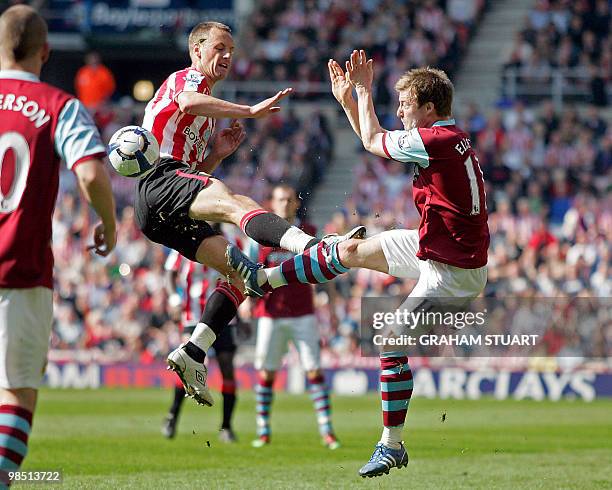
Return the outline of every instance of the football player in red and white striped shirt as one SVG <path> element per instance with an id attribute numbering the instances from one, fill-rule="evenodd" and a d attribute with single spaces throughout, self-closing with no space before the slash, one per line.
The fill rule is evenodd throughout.
<path id="1" fill-rule="evenodd" d="M 155 135 L 160 145 L 162 156 L 154 170 L 139 180 L 135 205 L 135 214 L 140 228 L 148 238 L 176 250 L 189 259 L 212 267 L 230 280 L 218 286 L 209 299 L 204 313 L 189 342 L 169 355 L 168 364 L 182 379 L 188 393 L 201 403 L 212 405 L 212 399 L 206 387 L 206 370 L 202 364 L 206 351 L 234 315 L 243 298 L 244 282 L 227 263 L 227 240 L 215 233 L 206 221 L 232 223 L 240 227 L 246 235 L 265 246 L 281 247 L 299 254 L 319 241 L 276 215 L 265 210 L 250 198 L 235 194 L 219 180 L 209 175 L 225 158 L 237 149 L 245 135 L 242 125 L 234 120 L 228 129 L 213 134 L 216 118 L 262 118 L 281 109 L 275 104 L 291 92 L 290 88 L 280 91 L 276 95 L 253 106 L 232 103 L 210 96 L 213 86 L 226 77 L 231 66 L 234 46 L 230 28 L 217 22 L 203 22 L 194 27 L 189 36 L 190 67 L 172 74 L 161 87 L 147 107 L 143 125 Z M 364 233 L 363 226 L 355 232 Z"/>
<path id="2" fill-rule="evenodd" d="M 198 263 L 188 260 L 173 250 L 169 255 L 165 264 L 167 280 L 167 289 L 170 296 L 169 303 L 173 306 L 181 307 L 180 323 L 183 337 L 187 340 L 197 325 L 205 308 L 207 299 L 220 277 L 216 271 Z M 236 347 L 232 329 L 224 328 L 213 344 L 217 361 L 222 375 L 222 386 L 221 390 L 223 401 L 222 413 L 223 417 L 219 434 L 219 440 L 228 443 L 235 442 L 236 438 L 231 425 L 236 399 L 236 384 L 233 364 Z M 173 438 L 176 432 L 176 426 L 180 412 L 186 393 L 180 382 L 174 389 L 173 402 L 167 415 L 164 419 L 162 427 L 162 434 L 168 438 Z"/>

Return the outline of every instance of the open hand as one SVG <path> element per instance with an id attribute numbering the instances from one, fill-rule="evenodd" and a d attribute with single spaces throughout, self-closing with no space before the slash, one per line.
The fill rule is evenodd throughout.
<path id="1" fill-rule="evenodd" d="M 234 152 L 244 140 L 246 136 L 246 131 L 241 123 L 234 119 L 230 122 L 230 126 L 214 133 L 211 143 L 212 151 L 219 159 L 223 160 Z"/>
<path id="2" fill-rule="evenodd" d="M 348 105 L 353 99 L 352 93 L 353 87 L 339 64 L 335 60 L 331 59 L 328 62 L 328 67 L 332 88 L 332 92 L 337 101 L 344 106 Z"/>
<path id="3" fill-rule="evenodd" d="M 364 50 L 359 50 L 361 51 L 354 50 L 350 56 L 350 60 L 346 62 L 346 69 L 349 80 L 356 88 L 364 88 L 367 90 L 371 90 L 373 78 L 373 59 L 366 60 L 366 55 Z"/>
<path id="4" fill-rule="evenodd" d="M 257 104 L 250 107 L 250 116 L 253 118 L 260 118 L 265 117 L 273 113 L 280 111 L 280 106 L 276 105 L 281 99 L 289 95 L 293 90 L 292 88 L 286 88 L 280 91 L 275 95 Z"/>

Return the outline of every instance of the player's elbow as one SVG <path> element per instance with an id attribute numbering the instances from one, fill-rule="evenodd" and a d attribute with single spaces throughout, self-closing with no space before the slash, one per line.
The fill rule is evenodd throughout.
<path id="1" fill-rule="evenodd" d="M 364 136 L 362 136 L 362 142 L 365 150 L 369 152 L 371 152 L 373 147 L 373 138 L 372 138 L 368 135 Z"/>
<path id="2" fill-rule="evenodd" d="M 190 94 L 184 92 L 178 96 L 177 102 L 180 111 L 187 114 L 193 114 L 194 106 L 195 106 L 195 102 L 194 98 L 190 96 Z"/>
<path id="3" fill-rule="evenodd" d="M 94 187 L 96 187 L 107 182 L 109 178 L 105 170 L 104 165 L 100 159 L 92 159 L 81 163 L 74 169 L 79 185 L 83 190 L 87 191 Z"/>
<path id="4" fill-rule="evenodd" d="M 91 161 L 86 161 L 79 164 L 74 170 L 74 172 L 80 185 L 82 186 L 89 187 L 95 180 L 97 176 L 97 166 L 93 160 Z"/>

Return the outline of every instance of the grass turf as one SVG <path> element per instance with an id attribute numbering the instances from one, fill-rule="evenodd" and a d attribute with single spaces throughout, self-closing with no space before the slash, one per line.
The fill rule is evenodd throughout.
<path id="1" fill-rule="evenodd" d="M 357 475 L 358 468 L 367 461 L 380 435 L 380 403 L 376 395 L 333 398 L 334 426 L 344 447 L 330 452 L 320 444 L 311 402 L 306 396 L 277 395 L 272 408 L 272 445 L 259 449 L 250 448 L 250 441 L 255 436 L 253 395 L 241 392 L 235 415 L 235 429 L 240 439 L 236 445 L 224 445 L 217 440 L 217 429 L 220 419 L 220 396 L 214 408 L 197 407 L 190 398 L 186 400 L 176 440 L 167 441 L 159 433 L 161 420 L 170 403 L 171 392 L 162 390 L 90 390 L 42 390 L 29 451 L 23 470 L 63 470 L 62 488 L 361 488 L 590 488 L 611 488 L 612 480 L 609 464 L 612 459 L 611 417 L 612 401 L 582 402 L 578 401 L 548 402 L 482 400 L 473 401 L 412 399 L 404 436 L 411 460 L 407 468 L 391 470 L 390 475 L 364 480 Z M 38 489 L 41 485 L 18 485 Z"/>

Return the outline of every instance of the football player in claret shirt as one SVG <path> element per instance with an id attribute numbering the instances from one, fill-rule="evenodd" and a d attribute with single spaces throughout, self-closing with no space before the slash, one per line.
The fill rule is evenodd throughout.
<path id="1" fill-rule="evenodd" d="M 320 348 L 320 335 L 318 331 L 314 309 L 314 297 L 313 285 L 299 283 L 294 283 L 287 287 L 278 289 L 258 300 L 253 313 L 257 320 L 257 339 L 254 365 L 258 372 L 258 380 L 255 386 L 257 419 L 257 439 L 251 444 L 255 447 L 263 447 L 271 442 L 270 411 L 274 395 L 273 386 L 276 374 L 287 351 L 289 342 L 293 344 L 297 351 L 308 381 L 308 390 L 314 405 L 318 425 L 323 444 L 333 450 L 341 447 L 332 429 L 330 397 L 321 367 Z M 278 184 L 272 190 L 270 205 L 272 211 L 310 233 L 316 233 L 314 226 L 297 218 L 300 201 L 294 188 L 286 184 Z M 278 248 L 264 247 L 249 239 L 245 247 L 245 252 L 251 259 L 268 267 L 278 265 L 295 254 Z"/>
<path id="2" fill-rule="evenodd" d="M 102 221 L 94 230 L 94 250 L 103 257 L 113 250 L 116 242 L 115 207 L 110 182 L 103 160 L 106 153 L 97 129 L 84 106 L 71 95 L 40 81 L 41 70 L 49 55 L 46 23 L 36 11 L 26 5 L 17 5 L 6 10 L 0 17 L 0 383 L 0 487 L 5 488 L 10 484 L 8 472 L 18 470 L 27 452 L 29 435 L 39 387 L 42 382 L 47 359 L 52 322 L 53 255 L 51 245 L 53 211 L 58 192 L 61 161 L 75 173 L 79 187 Z"/>
<path id="3" fill-rule="evenodd" d="M 245 283 L 229 266 L 226 259 L 228 243 L 224 237 L 216 233 L 206 221 L 236 224 L 249 237 L 266 246 L 281 247 L 299 254 L 320 241 L 265 209 L 248 197 L 235 194 L 220 180 L 210 175 L 221 162 L 236 150 L 245 137 L 245 130 L 235 119 L 228 128 L 215 132 L 215 118 L 262 118 L 280 110 L 276 103 L 292 91 L 288 88 L 253 106 L 233 103 L 210 96 L 213 86 L 224 79 L 230 71 L 234 47 L 230 27 L 216 22 L 203 22 L 193 28 L 188 38 L 191 66 L 170 75 L 145 108 L 143 126 L 154 134 L 160 146 L 160 160 L 152 172 L 138 180 L 135 204 L 135 214 L 139 227 L 150 240 L 172 248 L 188 259 L 215 269 L 229 279 L 216 287 L 208 299 L 204 313 L 187 343 L 170 353 L 167 361 L 170 368 L 177 372 L 188 394 L 201 404 L 212 405 L 213 400 L 206 385 L 207 371 L 203 364 L 205 353 L 235 314 L 244 297 Z M 333 237 L 328 242 L 364 234 L 364 227 L 358 227 L 345 237 Z"/>
<path id="4" fill-rule="evenodd" d="M 423 298 L 460 298 L 456 305 L 478 296 L 485 287 L 487 275 L 486 265 L 489 242 L 483 175 L 467 134 L 455 125 L 451 110 L 453 94 L 452 83 L 443 71 L 427 67 L 407 71 L 395 84 L 400 99 L 397 113 L 405 130 L 387 131 L 381 127 L 374 111 L 372 90 L 373 60 L 367 60 L 364 51 L 354 51 L 346 65 L 346 74 L 334 59 L 328 62 L 333 94 L 343 108 L 352 127 L 361 140 L 366 150 L 381 157 L 414 164 L 413 198 L 421 219 L 418 230 L 397 229 L 383 232 L 365 240 L 354 239 L 329 244 L 322 242 L 276 267 L 261 269 L 245 256 L 231 255 L 233 268 L 252 272 L 246 279 L 253 289 L 258 287 L 264 292 L 296 282 L 322 284 L 355 266 L 383 272 L 399 278 L 419 279 L 413 290 L 400 309 L 431 307 L 438 303 L 433 299 L 424 302 Z M 406 466 L 409 458 L 402 442 L 402 431 L 413 387 L 412 375 L 406 354 L 396 348 L 392 351 L 387 348 L 381 355 L 381 388 L 383 419 L 383 433 L 369 462 L 360 469 L 360 476 L 376 476 L 388 473 L 390 468 Z M 351 94 L 354 88 L 357 95 L 356 101 Z"/>

